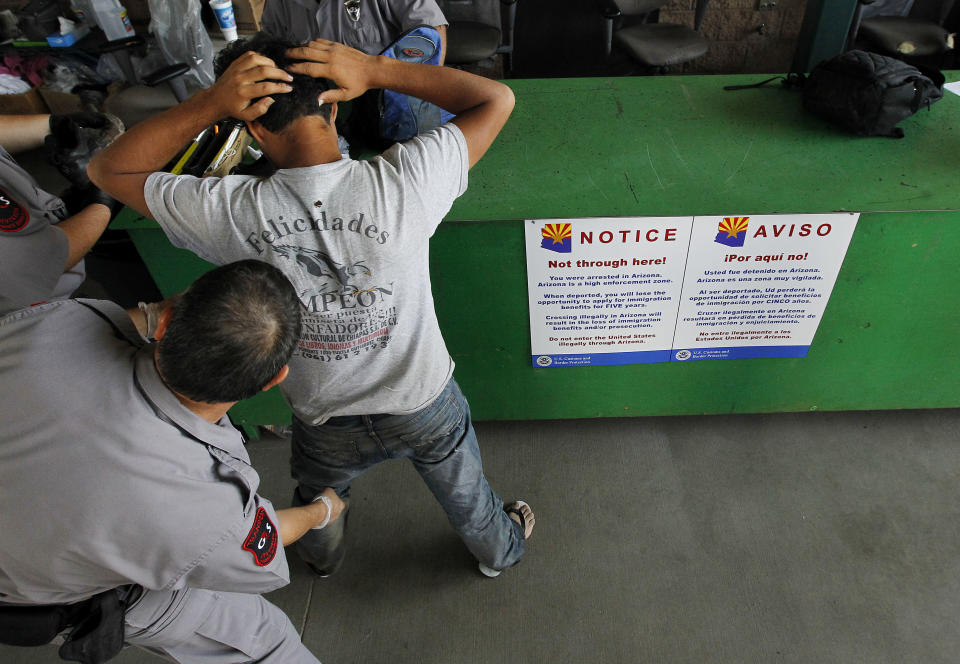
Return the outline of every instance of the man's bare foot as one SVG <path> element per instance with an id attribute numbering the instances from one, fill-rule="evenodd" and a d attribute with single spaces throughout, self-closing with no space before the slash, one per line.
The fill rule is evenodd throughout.
<path id="1" fill-rule="evenodd" d="M 535 516 L 528 504 L 523 501 L 516 501 L 504 506 L 504 510 L 507 514 L 509 518 L 519 525 L 524 530 L 524 540 L 529 539 L 535 524 Z M 482 574 L 490 578 L 498 577 L 502 570 L 488 567 L 482 563 L 479 563 L 479 569 Z"/>
<path id="2" fill-rule="evenodd" d="M 535 516 L 528 504 L 523 501 L 517 501 L 508 505 L 504 508 L 510 518 L 524 529 L 524 538 L 528 540 L 531 535 L 535 523 Z"/>

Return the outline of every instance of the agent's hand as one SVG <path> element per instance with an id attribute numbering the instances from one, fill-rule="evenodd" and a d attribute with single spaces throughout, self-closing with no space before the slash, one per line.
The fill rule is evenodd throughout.
<path id="1" fill-rule="evenodd" d="M 111 140 L 123 130 L 123 126 L 119 119 L 104 113 L 82 111 L 68 114 L 51 115 L 49 121 L 50 130 L 61 149 L 72 149 L 78 146 L 92 129 L 99 139 L 101 134 L 112 133 L 106 140 Z"/>
<path id="2" fill-rule="evenodd" d="M 345 504 L 333 488 L 327 487 L 313 499 L 313 504 L 321 501 L 325 504 L 329 504 L 329 513 L 321 522 L 323 526 L 317 525 L 323 527 L 333 522 L 339 517 L 345 506 Z M 323 496 L 328 500 L 321 500 Z"/>
<path id="3" fill-rule="evenodd" d="M 332 80 L 339 88 L 322 92 L 320 98 L 323 103 L 328 103 L 345 101 L 358 97 L 369 89 L 377 87 L 375 80 L 378 57 L 369 55 L 339 43 L 321 39 L 316 39 L 303 46 L 287 50 L 287 57 L 307 61 L 288 65 L 287 70 L 295 74 L 307 75 L 316 78 L 324 78 Z"/>
<path id="4" fill-rule="evenodd" d="M 98 204 L 105 206 L 110 210 L 110 220 L 112 221 L 123 208 L 123 204 L 91 184 L 87 194 L 87 205 Z"/>
<path id="5" fill-rule="evenodd" d="M 78 112 L 62 115 L 51 115 L 49 121 L 50 134 L 46 137 L 44 142 L 48 160 L 73 185 L 82 188 L 90 186 L 90 182 L 86 174 L 86 167 L 94 154 L 108 145 L 123 132 L 124 128 L 120 119 L 108 114 L 95 112 Z"/>
<path id="6" fill-rule="evenodd" d="M 93 204 L 103 205 L 109 209 L 111 222 L 123 208 L 124 205 L 89 182 L 84 186 L 72 185 L 59 195 L 66 207 L 68 214 L 72 216 L 78 213 Z"/>
<path id="7" fill-rule="evenodd" d="M 211 102 L 223 117 L 231 117 L 245 121 L 253 120 L 265 113 L 275 100 L 269 95 L 284 94 L 293 90 L 288 82 L 293 80 L 292 76 L 285 71 L 276 67 L 272 59 L 251 51 L 236 59 L 208 90 Z"/>

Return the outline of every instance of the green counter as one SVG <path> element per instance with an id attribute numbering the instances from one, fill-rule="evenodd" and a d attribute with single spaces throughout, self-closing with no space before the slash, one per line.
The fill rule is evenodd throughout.
<path id="1" fill-rule="evenodd" d="M 726 93 L 723 85 L 754 82 L 764 77 L 754 75 L 509 81 L 517 97 L 516 111 L 493 147 L 471 172 L 469 190 L 454 206 L 432 241 L 432 276 L 438 315 L 462 387 L 477 419 L 522 419 L 796 411 L 960 407 L 960 291 L 954 284 L 960 274 L 960 98 L 952 94 L 902 123 L 905 139 L 859 138 L 834 129 L 801 109 L 799 92 L 777 86 Z M 863 212 L 817 335 L 806 358 L 729 360 L 600 367 L 531 368 L 522 219 L 528 218 L 803 213 L 854 211 Z M 209 264 L 171 246 L 153 221 L 126 214 L 114 224 L 128 229 L 162 293 L 183 289 Z M 275 390 L 236 406 L 231 414 L 243 426 L 286 422 L 290 416 Z"/>

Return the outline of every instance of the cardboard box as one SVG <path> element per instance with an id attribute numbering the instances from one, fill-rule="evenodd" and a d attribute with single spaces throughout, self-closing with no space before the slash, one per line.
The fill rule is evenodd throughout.
<path id="1" fill-rule="evenodd" d="M 71 93 L 55 90 L 45 86 L 36 88 L 50 112 L 54 114 L 64 114 L 76 112 L 83 110 L 82 104 L 79 96 Z"/>
<path id="2" fill-rule="evenodd" d="M 233 0 L 234 12 L 239 32 L 246 33 L 257 32 L 260 28 L 260 21 L 265 0 Z M 129 19 L 140 34 L 146 34 L 146 28 L 150 21 L 150 16 L 148 0 L 120 0 L 127 10 Z M 219 29 L 215 23 L 208 29 L 212 33 L 219 34 Z M 196 0 L 203 4 L 207 5 L 207 0 Z"/>
<path id="3" fill-rule="evenodd" d="M 261 26 L 261 18 L 263 11 L 265 0 L 233 0 L 234 12 L 237 23 L 238 31 L 246 33 L 259 31 Z"/>
<path id="4" fill-rule="evenodd" d="M 27 92 L 18 94 L 10 94 L 0 95 L 0 113 L 7 114 L 25 114 L 46 113 L 50 112 L 43 98 L 35 87 Z"/>

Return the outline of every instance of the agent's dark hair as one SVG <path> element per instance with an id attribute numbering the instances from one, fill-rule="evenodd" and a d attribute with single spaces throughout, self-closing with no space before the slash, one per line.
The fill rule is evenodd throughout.
<path id="1" fill-rule="evenodd" d="M 320 115 L 329 123 L 331 110 L 331 104 L 319 105 L 317 99 L 322 92 L 335 86 L 331 81 L 300 74 L 293 74 L 292 92 L 271 95 L 275 101 L 266 113 L 256 120 L 272 133 L 278 133 L 298 118 L 309 115 Z M 286 50 L 302 45 L 278 39 L 263 32 L 258 32 L 250 37 L 232 42 L 219 52 L 214 61 L 214 71 L 218 79 L 231 63 L 248 51 L 253 51 L 271 59 L 279 69 L 283 69 L 300 60 L 288 58 Z"/>
<path id="2" fill-rule="evenodd" d="M 301 311 L 300 304 L 293 287 L 281 271 L 266 263 L 253 260 L 244 260 L 222 266 L 205 274 L 193 283 L 176 304 L 165 333 L 159 343 L 156 360 L 162 379 L 172 390 L 195 401 L 207 403 L 221 403 L 237 401 L 254 396 L 279 373 L 293 352 L 299 336 Z"/>

